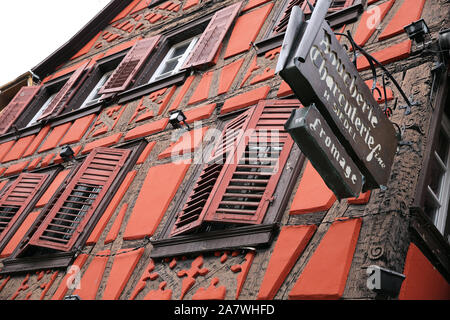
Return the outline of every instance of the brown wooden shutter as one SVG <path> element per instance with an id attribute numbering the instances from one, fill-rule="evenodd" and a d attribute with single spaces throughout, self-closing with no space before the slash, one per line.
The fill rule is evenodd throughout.
<path id="1" fill-rule="evenodd" d="M 63 251 L 70 251 L 78 238 L 82 234 L 85 227 L 108 191 L 108 190 L 126 161 L 130 151 L 125 149 L 103 148 L 95 148 L 88 156 L 55 204 L 31 238 L 29 244 L 32 245 L 45 247 Z"/>
<path id="2" fill-rule="evenodd" d="M 205 221 L 226 223 L 249 224 L 258 224 L 262 222 L 293 144 L 292 138 L 284 131 L 284 124 L 290 116 L 292 110 L 301 106 L 297 100 L 283 100 L 281 101 L 264 101 L 259 103 L 257 107 L 251 109 L 245 115 L 245 124 L 242 128 L 245 132 L 240 135 L 224 163 L 219 154 L 210 160 L 201 173 L 183 209 L 179 214 L 171 232 L 171 236 L 187 233 L 197 228 Z M 242 121 L 242 115 L 226 126 L 219 141 L 218 145 L 223 144 L 229 134 L 231 128 Z M 222 149 L 216 147 L 214 152 Z"/>
<path id="3" fill-rule="evenodd" d="M 237 3 L 220 10 L 215 13 L 199 40 L 182 66 L 181 69 L 185 69 L 190 67 L 209 66 L 212 62 L 225 36 L 238 13 L 241 7 L 242 2 Z"/>
<path id="4" fill-rule="evenodd" d="M 27 87 L 22 87 L 19 91 L 1 113 L 0 116 L 0 134 L 3 134 L 7 132 L 19 117 L 37 93 L 42 86 L 29 86 Z"/>
<path id="5" fill-rule="evenodd" d="M 59 91 L 43 113 L 38 120 L 44 119 L 50 116 L 55 116 L 61 113 L 68 102 L 75 92 L 73 88 L 87 67 L 90 61 L 87 61 L 81 65 L 71 76 Z"/>
<path id="6" fill-rule="evenodd" d="M 41 188 L 48 176 L 47 174 L 42 174 L 22 173 L 9 187 L 0 200 L 0 242 L 23 213 L 27 206 Z"/>
<path id="7" fill-rule="evenodd" d="M 130 83 L 131 83 L 135 76 L 151 53 L 156 47 L 160 38 L 160 35 L 138 41 L 129 51 L 101 89 L 99 90 L 99 94 L 104 94 L 113 93 L 125 90 Z"/>

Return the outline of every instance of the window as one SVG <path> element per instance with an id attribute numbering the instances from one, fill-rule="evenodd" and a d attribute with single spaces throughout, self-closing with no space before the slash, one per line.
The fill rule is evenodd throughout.
<path id="1" fill-rule="evenodd" d="M 100 88 L 103 86 L 108 79 L 112 73 L 112 69 L 111 71 L 104 73 L 93 89 L 88 96 L 81 105 L 80 108 L 83 108 L 90 104 L 94 104 L 100 100 L 101 96 L 99 93 Z"/>
<path id="2" fill-rule="evenodd" d="M 170 256 L 192 252 L 206 251 L 245 246 L 252 246 L 266 244 L 270 241 L 272 233 L 285 208 L 304 158 L 284 128 L 284 123 L 289 117 L 292 110 L 300 105 L 299 100 L 260 101 L 257 106 L 250 108 L 226 124 L 218 141 L 204 158 L 208 162 L 199 165 L 198 172 L 189 183 L 192 187 L 183 195 L 157 240 L 153 241 L 152 258 Z"/>
<path id="3" fill-rule="evenodd" d="M 38 112 L 37 112 L 26 126 L 27 127 L 31 126 L 37 123 L 37 121 L 41 116 L 44 111 L 44 109 L 45 111 L 51 102 L 52 102 L 56 95 L 56 91 L 55 93 L 51 94 L 48 98 L 40 108 Z"/>
<path id="4" fill-rule="evenodd" d="M 435 149 L 431 156 L 431 166 L 429 175 L 431 180 L 427 186 L 425 200 L 424 212 L 430 219 L 439 231 L 443 234 L 446 239 L 450 242 L 450 230 L 448 218 L 450 197 L 450 121 L 444 113 L 438 135 Z"/>
<path id="5" fill-rule="evenodd" d="M 40 213 L 10 257 L 3 261 L 4 266 L 0 273 L 35 270 L 44 268 L 61 267 L 67 267 L 71 261 L 78 248 L 82 247 L 123 180 L 125 176 L 135 163 L 146 144 L 142 139 L 125 145 L 120 148 L 108 148 L 102 147 L 94 149 L 81 163 L 73 164 L 73 168 Z"/>
<path id="6" fill-rule="evenodd" d="M 149 82 L 153 82 L 172 75 L 178 72 L 192 50 L 194 46 L 198 40 L 198 37 L 194 37 L 176 44 L 172 46 L 160 65 L 151 78 Z"/>

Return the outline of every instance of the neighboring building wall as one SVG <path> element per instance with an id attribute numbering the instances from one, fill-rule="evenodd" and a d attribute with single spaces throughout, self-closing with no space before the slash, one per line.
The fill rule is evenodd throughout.
<path id="1" fill-rule="evenodd" d="M 19 139 L 1 138 L 0 143 L 0 195 L 5 184 L 19 173 L 61 165 L 60 148 L 69 144 L 78 156 L 88 155 L 97 147 L 112 147 L 142 138 L 148 142 L 137 162 L 126 176 L 111 199 L 70 269 L 50 268 L 0 275 L 0 299 L 60 299 L 74 293 L 84 299 L 373 299 L 378 296 L 366 287 L 366 268 L 375 264 L 407 275 L 399 299 L 430 298 L 449 299 L 449 270 L 442 259 L 448 258 L 448 243 L 444 241 L 447 251 L 426 257 L 431 249 L 411 229 L 415 219 L 411 212 L 433 120 L 428 99 L 431 90 L 433 59 L 429 56 L 411 55 L 412 44 L 402 27 L 423 16 L 434 38 L 443 26 L 448 26 L 448 3 L 420 0 L 369 0 L 377 9 L 366 5 L 356 21 L 337 28 L 340 32 L 350 31 L 361 45 L 388 68 L 408 96 L 420 103 L 406 115 L 401 96 L 392 84 L 380 103 L 387 99 L 391 108 L 398 97 L 397 108 L 390 119 L 400 126 L 418 125 L 424 134 L 406 128 L 402 139 L 412 144 L 399 146 L 386 190 L 372 190 L 355 199 L 337 200 L 308 161 L 298 162 L 293 156 L 286 161 L 296 179 L 292 192 L 285 195 L 286 208 L 280 216 L 279 229 L 267 245 L 253 249 L 248 246 L 202 252 L 200 247 L 186 254 L 152 258 L 153 247 L 150 243 L 138 249 L 148 235 L 156 239 L 164 233 L 175 210 L 179 208 L 200 171 L 195 162 L 212 140 L 207 130 L 223 129 L 223 120 L 263 100 L 295 99 L 291 90 L 274 72 L 281 44 L 268 49 L 257 49 L 279 15 L 285 1 L 244 0 L 240 13 L 227 33 L 211 67 L 188 74 L 184 82 L 171 84 L 133 97 L 122 103 L 116 102 L 89 112 L 71 113 L 70 118 L 58 117 L 28 134 L 22 133 Z M 130 48 L 141 38 L 148 38 L 184 25 L 238 1 L 172 0 L 147 9 L 148 0 L 134 0 L 106 28 L 90 41 L 69 61 L 43 80 L 42 86 L 67 75 L 89 60 L 88 67 Z M 0 254 L 0 265 L 9 257 L 64 179 L 69 176 L 71 165 L 66 163 L 64 169 L 52 177 L 28 214 Z M 194 130 L 183 135 L 168 124 L 169 110 L 184 110 Z M 362 58 L 358 58 L 358 69 L 370 85 L 371 73 Z M 80 267 L 81 288 L 66 287 L 76 276 L 76 271 Z M 379 25 L 373 21 L 373 11 L 380 15 Z M 416 271 L 425 269 L 427 279 Z M 144 72 L 154 72 L 151 67 L 144 67 Z M 424 296 L 418 286 L 426 288 Z M 296 163 L 300 172 L 295 177 Z"/>

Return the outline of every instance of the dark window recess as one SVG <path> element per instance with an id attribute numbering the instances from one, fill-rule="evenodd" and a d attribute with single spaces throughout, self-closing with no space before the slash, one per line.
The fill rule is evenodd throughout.
<path id="1" fill-rule="evenodd" d="M 0 199 L 0 252 L 17 229 L 21 222 L 31 209 L 33 202 L 38 200 L 37 197 L 42 190 L 49 175 L 48 174 L 26 173 L 21 173 L 9 186 L 5 191 Z"/>
<path id="2" fill-rule="evenodd" d="M 24 112 L 27 107 L 41 88 L 40 86 L 29 86 L 27 87 L 22 87 L 16 95 L 4 109 L 0 115 L 0 135 L 7 133 Z M 16 125 L 15 124 L 16 129 L 21 128 Z"/>
<path id="3" fill-rule="evenodd" d="M 303 158 L 290 137 L 284 130 L 284 123 L 290 115 L 292 110 L 300 105 L 298 100 L 278 100 L 276 101 L 262 101 L 255 107 L 249 109 L 230 122 L 225 126 L 206 163 L 197 177 L 192 183 L 193 187 L 179 204 L 176 211 L 172 213 L 172 220 L 161 233 L 160 239 L 153 242 L 152 256 L 157 257 L 180 254 L 186 252 L 206 251 L 234 247 L 236 243 L 245 239 L 240 245 L 261 245 L 270 242 L 273 227 L 283 213 Z M 195 245 L 201 241 L 201 250 Z"/>

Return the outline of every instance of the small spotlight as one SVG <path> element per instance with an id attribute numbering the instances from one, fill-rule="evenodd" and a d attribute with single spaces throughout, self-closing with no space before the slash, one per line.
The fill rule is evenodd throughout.
<path id="1" fill-rule="evenodd" d="M 70 146 L 64 146 L 61 151 L 60 154 L 60 155 L 64 162 L 68 161 L 72 159 L 73 159 L 74 155 L 74 151 L 72 150 Z"/>
<path id="2" fill-rule="evenodd" d="M 391 270 L 374 265 L 372 265 L 367 268 L 367 273 L 369 276 L 367 281 L 367 285 L 369 289 L 374 291 L 391 297 L 395 297 L 399 294 L 401 287 L 402 283 L 405 279 L 405 275 Z"/>
<path id="3" fill-rule="evenodd" d="M 182 121 L 190 131 L 190 128 L 188 124 L 186 123 L 186 119 L 187 119 L 184 113 L 180 110 L 175 110 L 171 112 L 169 116 L 169 121 L 173 127 L 173 128 L 177 129 L 182 127 L 181 125 Z"/>
<path id="4" fill-rule="evenodd" d="M 414 22 L 404 27 L 404 29 L 406 32 L 409 38 L 414 41 L 418 44 L 424 43 L 425 38 L 428 33 L 429 35 L 429 29 L 427 25 L 424 20 L 425 19 L 421 19 L 419 20 Z"/>

